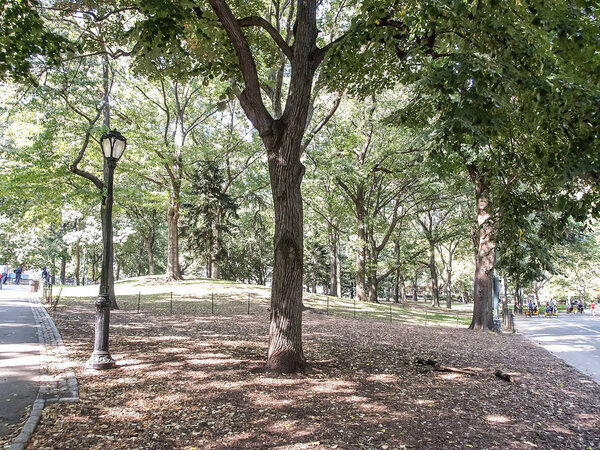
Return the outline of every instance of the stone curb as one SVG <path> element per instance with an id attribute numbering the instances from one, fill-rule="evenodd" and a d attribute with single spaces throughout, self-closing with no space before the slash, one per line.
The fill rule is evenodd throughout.
<path id="1" fill-rule="evenodd" d="M 37 397 L 33 405 L 29 416 L 20 433 L 11 443 L 10 450 L 21 450 L 25 448 L 40 419 L 45 403 L 66 402 L 78 402 L 79 400 L 77 380 L 73 371 L 68 366 L 68 356 L 59 332 L 46 309 L 37 298 L 29 298 L 33 314 L 38 326 L 37 332 L 42 360 L 40 370 L 42 375 Z M 59 375 L 49 376 L 49 365 L 58 365 Z"/>

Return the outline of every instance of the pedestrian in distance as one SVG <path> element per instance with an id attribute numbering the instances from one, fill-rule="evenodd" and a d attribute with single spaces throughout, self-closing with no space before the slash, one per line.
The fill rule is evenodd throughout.
<path id="1" fill-rule="evenodd" d="M 20 265 L 19 264 L 15 270 L 14 269 L 15 277 L 15 284 L 18 285 L 20 284 L 21 277 L 22 271 L 22 266 Z"/>
<path id="2" fill-rule="evenodd" d="M 50 274 L 49 269 L 48 271 L 45 265 L 42 269 L 41 277 L 45 285 L 49 284 L 50 278 Z"/>
<path id="3" fill-rule="evenodd" d="M 2 274 L 0 278 L 0 283 L 5 284 L 6 284 L 8 276 L 8 265 L 5 265 L 3 268 Z"/>
<path id="4" fill-rule="evenodd" d="M 596 312 L 596 303 L 592 301 L 590 306 L 593 318 L 594 316 L 595 318 Z"/>

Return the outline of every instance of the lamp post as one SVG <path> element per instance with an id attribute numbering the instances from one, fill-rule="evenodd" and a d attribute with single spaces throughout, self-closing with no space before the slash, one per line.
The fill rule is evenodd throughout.
<path id="1" fill-rule="evenodd" d="M 103 244 L 101 278 L 98 298 L 95 303 L 96 309 L 94 351 L 87 363 L 87 367 L 93 369 L 109 369 L 115 367 L 115 362 L 112 358 L 108 349 L 109 337 L 110 308 L 109 287 L 109 272 L 112 261 L 111 257 L 113 232 L 112 225 L 113 185 L 114 172 L 117 163 L 124 151 L 127 143 L 125 138 L 115 130 L 101 135 L 101 146 L 104 157 L 104 189 L 102 207 L 102 213 Z"/>

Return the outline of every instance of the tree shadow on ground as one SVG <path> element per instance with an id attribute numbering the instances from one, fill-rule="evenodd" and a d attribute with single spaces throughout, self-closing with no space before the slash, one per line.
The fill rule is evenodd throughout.
<path id="1" fill-rule="evenodd" d="M 268 328 L 268 311 L 254 315 L 202 316 L 137 314 L 129 311 L 116 311 L 111 317 L 111 351 L 117 362 L 117 369 L 103 372 L 85 371 L 84 364 L 93 349 L 93 309 L 79 306 L 57 311 L 53 315 L 75 364 L 82 399 L 78 405 L 57 404 L 47 407 L 32 440 L 34 448 L 110 448 L 119 446 L 143 448 L 398 448 L 526 448 L 532 445 L 542 448 L 596 448 L 600 445 L 599 420 L 597 409 L 600 387 L 541 349 L 517 336 L 341 319 L 308 312 L 304 314 L 304 345 L 309 367 L 306 373 L 283 376 L 251 372 L 265 362 Z M 472 370 L 472 375 L 437 370 L 417 363 L 417 359 L 435 359 L 443 365 Z M 510 384 L 494 376 L 495 368 L 514 374 L 516 382 Z M 559 380 L 575 380 L 567 390 L 557 388 Z"/>

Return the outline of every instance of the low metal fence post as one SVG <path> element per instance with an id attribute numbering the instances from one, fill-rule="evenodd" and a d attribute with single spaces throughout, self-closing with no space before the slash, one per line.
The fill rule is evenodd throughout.
<path id="1" fill-rule="evenodd" d="M 173 314 L 173 292 L 171 292 L 170 299 L 170 314 Z"/>
<path id="2" fill-rule="evenodd" d="M 137 309 L 137 313 L 138 315 L 140 311 L 141 295 L 141 291 L 139 291 L 138 296 Z"/>
<path id="3" fill-rule="evenodd" d="M 211 314 L 214 315 L 214 293 L 211 293 Z"/>

